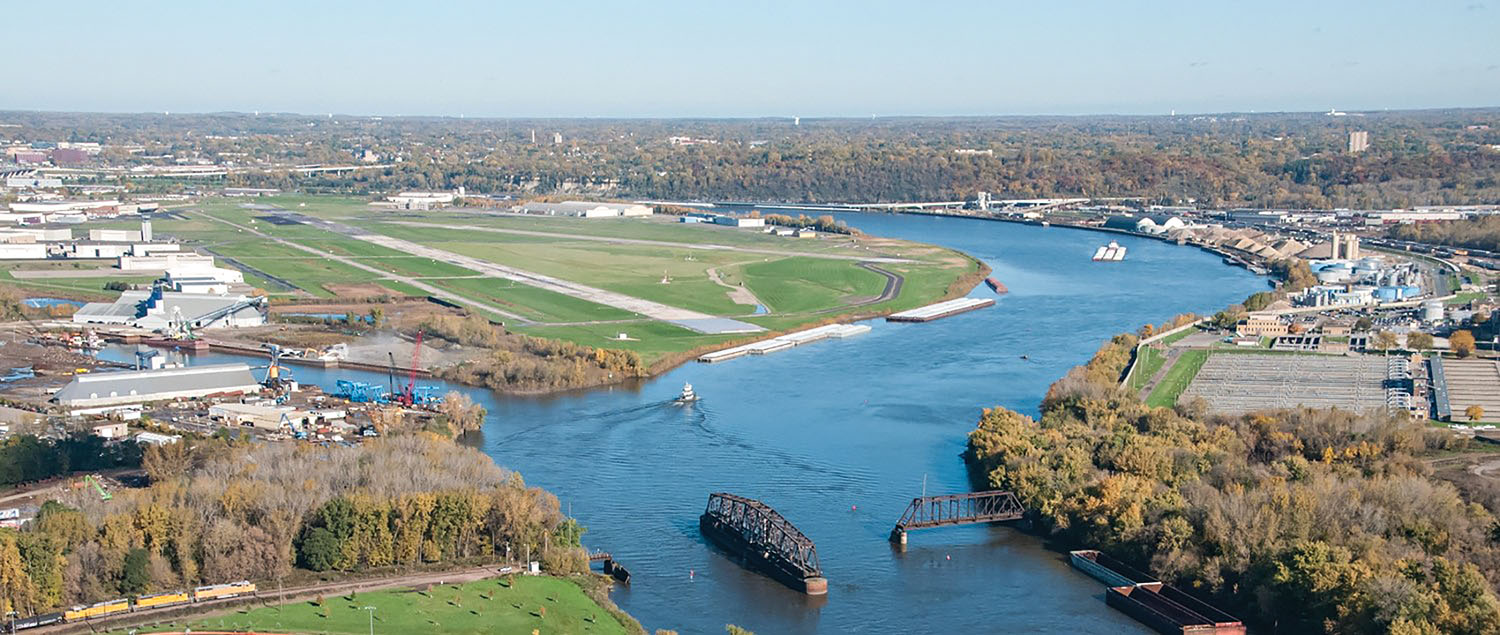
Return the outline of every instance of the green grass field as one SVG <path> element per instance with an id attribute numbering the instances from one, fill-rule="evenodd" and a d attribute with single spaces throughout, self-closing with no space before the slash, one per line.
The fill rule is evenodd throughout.
<path id="1" fill-rule="evenodd" d="M 1163 379 L 1151 392 L 1146 401 L 1147 405 L 1153 407 L 1170 407 L 1175 405 L 1182 392 L 1186 389 L 1208 358 L 1209 350 L 1193 349 L 1182 353 Z"/>
<path id="2" fill-rule="evenodd" d="M 746 335 L 705 335 L 669 323 L 647 320 L 638 322 L 595 325 L 563 326 L 532 326 L 515 328 L 516 332 L 539 337 L 566 340 L 589 346 L 637 351 L 648 365 L 668 355 L 708 345 L 718 344 L 747 337 Z M 624 341 L 613 339 L 622 332 L 632 339 Z"/>
<path id="3" fill-rule="evenodd" d="M 885 278 L 876 273 L 859 267 L 852 261 L 796 257 L 743 265 L 724 279 L 731 284 L 742 283 L 766 305 L 768 310 L 780 313 L 795 313 L 828 309 L 846 305 L 852 300 L 879 296 L 886 283 Z"/>
<path id="4" fill-rule="evenodd" d="M 1165 356 L 1163 352 L 1150 346 L 1139 349 L 1138 357 L 1131 372 L 1127 387 L 1134 391 L 1138 391 L 1145 387 L 1150 380 L 1160 369 L 1165 362 Z"/>
<path id="5" fill-rule="evenodd" d="M 10 275 L 10 271 L 0 270 L 0 282 L 17 287 L 29 297 L 62 297 L 71 299 L 104 301 L 118 297 L 121 293 L 104 289 L 104 285 L 112 281 L 119 281 L 131 284 L 147 284 L 158 277 L 153 275 L 142 276 L 94 277 L 62 278 L 18 279 Z"/>
<path id="6" fill-rule="evenodd" d="M 410 590 L 379 591 L 326 597 L 323 608 L 312 601 L 242 610 L 224 615 L 141 629 L 134 632 L 180 632 L 186 627 L 196 631 L 224 631 L 316 633 L 362 635 L 371 632 L 391 634 L 424 633 L 470 634 L 487 633 L 578 633 L 621 634 L 629 632 L 617 619 L 587 596 L 577 584 L 568 580 L 541 576 L 519 576 L 506 581 L 492 579 L 461 585 L 442 585 L 425 592 Z M 373 615 L 363 607 L 374 607 Z"/>
<path id="7" fill-rule="evenodd" d="M 624 310 L 591 302 L 559 293 L 510 281 L 491 278 L 459 278 L 461 279 L 428 280 L 429 284 L 449 290 L 464 296 L 489 303 L 538 321 L 567 322 L 577 322 L 636 319 L 640 316 Z"/>
<path id="8" fill-rule="evenodd" d="M 674 218 L 582 220 L 569 218 L 504 216 L 467 210 L 409 211 L 370 208 L 367 198 L 289 195 L 247 199 L 206 199 L 181 207 L 185 219 L 158 219 L 156 230 L 242 264 L 251 283 L 277 277 L 317 297 L 333 297 L 328 285 L 375 283 L 400 294 L 426 295 L 417 287 L 250 234 L 253 230 L 439 288 L 538 322 L 520 331 L 592 345 L 637 350 L 648 360 L 745 336 L 706 336 L 669 324 L 645 321 L 634 313 L 534 287 L 479 275 L 467 268 L 389 248 L 307 224 L 280 225 L 267 220 L 275 210 L 253 209 L 249 205 L 272 207 L 347 224 L 438 249 L 692 311 L 752 321 L 772 330 L 787 330 L 850 312 L 871 313 L 909 309 L 942 299 L 953 282 L 976 264 L 951 250 L 898 241 L 831 235 L 809 240 L 773 236 L 759 231 L 677 223 Z M 912 261 L 880 265 L 906 278 L 899 297 L 876 305 L 855 305 L 878 295 L 885 286 L 885 277 L 857 266 L 857 260 L 817 258 L 822 255 L 894 256 L 898 253 Z M 711 269 L 729 286 L 742 283 L 771 313 L 757 316 L 755 305 L 712 279 Z M 635 341 L 613 339 L 622 330 Z M 405 222 L 434 223 L 428 227 L 409 226 Z M 545 233 L 520 234 L 486 229 Z M 632 239 L 670 244 L 641 244 Z M 276 290 L 280 296 L 299 292 Z"/>

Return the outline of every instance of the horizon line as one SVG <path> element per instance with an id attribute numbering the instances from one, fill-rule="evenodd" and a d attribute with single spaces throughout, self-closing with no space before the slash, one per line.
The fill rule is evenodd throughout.
<path id="1" fill-rule="evenodd" d="M 835 115 L 695 115 L 663 116 L 641 115 L 585 115 L 563 116 L 529 115 L 501 116 L 468 116 L 464 114 L 367 114 L 334 112 L 312 113 L 290 111 L 228 110 L 196 111 L 127 111 L 0 109 L 0 116 L 22 114 L 31 115 L 44 114 L 135 116 L 155 116 L 160 117 L 229 115 L 249 117 L 284 117 L 327 118 L 349 117 L 365 119 L 441 119 L 487 121 L 678 121 L 748 121 L 771 120 L 849 121 L 889 119 L 1016 119 L 1039 118 L 1158 118 L 1224 116 L 1323 115 L 1337 116 L 1454 111 L 1500 111 L 1500 104 L 1481 106 L 1435 106 L 1411 108 L 1399 108 L 1307 110 L 1282 110 L 1174 111 L 1166 113 L 1123 113 L 1117 112 L 1002 114 L 907 114 Z"/>

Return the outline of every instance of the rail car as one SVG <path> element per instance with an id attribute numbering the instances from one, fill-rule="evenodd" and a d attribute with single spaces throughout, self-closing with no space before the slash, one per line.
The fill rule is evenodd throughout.
<path id="1" fill-rule="evenodd" d="M 8 622 L 0 622 L 0 632 L 15 632 L 64 622 L 64 612 L 54 612 L 45 614 L 15 619 Z"/>
<path id="2" fill-rule="evenodd" d="M 82 605 L 76 606 L 64 612 L 64 621 L 72 621 L 121 613 L 130 611 L 131 607 L 130 601 L 124 598 L 100 602 L 90 605 Z"/>
<path id="3" fill-rule="evenodd" d="M 193 601 L 188 591 L 178 591 L 137 597 L 134 603 L 134 610 L 138 610 L 162 607 L 188 603 Z"/>
<path id="4" fill-rule="evenodd" d="M 0 633 L 16 632 L 59 623 L 79 621 L 122 613 L 163 608 L 185 604 L 231 598 L 256 593 L 256 585 L 247 581 L 238 582 L 198 587 L 189 591 L 168 592 L 131 598 L 120 598 L 87 605 L 78 605 L 64 611 L 44 614 L 0 622 Z"/>
<path id="5" fill-rule="evenodd" d="M 247 581 L 199 587 L 194 589 L 192 593 L 194 602 L 201 602 L 207 600 L 235 597 L 241 595 L 253 593 L 256 591 L 256 585 Z"/>

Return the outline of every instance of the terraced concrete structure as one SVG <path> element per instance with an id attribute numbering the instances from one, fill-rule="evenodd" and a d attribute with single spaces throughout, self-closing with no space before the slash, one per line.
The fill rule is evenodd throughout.
<path id="1" fill-rule="evenodd" d="M 1478 405 L 1485 413 L 1481 420 L 1490 421 L 1500 419 L 1500 362 L 1493 360 L 1471 359 L 1435 359 L 1435 364 L 1441 364 L 1441 375 L 1446 387 L 1447 410 L 1451 413 L 1451 419 L 1456 422 L 1468 420 L 1467 411 L 1470 406 Z M 1440 403 L 1439 412 L 1443 413 L 1444 409 Z M 1440 398 L 1444 391 L 1439 391 Z"/>
<path id="2" fill-rule="evenodd" d="M 1388 362 L 1381 356 L 1346 357 L 1321 355 L 1217 353 L 1211 355 L 1182 395 L 1181 400 L 1197 397 L 1205 400 L 1212 411 L 1227 414 L 1240 414 L 1259 410 L 1297 407 L 1326 408 L 1334 407 L 1352 411 L 1367 411 L 1387 408 L 1386 381 L 1388 377 Z"/>

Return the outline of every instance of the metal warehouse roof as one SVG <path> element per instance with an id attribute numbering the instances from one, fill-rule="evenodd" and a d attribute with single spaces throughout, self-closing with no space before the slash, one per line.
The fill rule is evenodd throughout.
<path id="1" fill-rule="evenodd" d="M 115 372 L 81 375 L 56 393 L 55 400 L 66 405 L 78 405 L 141 402 L 190 395 L 200 396 L 222 392 L 238 392 L 258 389 L 259 385 L 251 373 L 248 364 L 233 363 L 182 368 Z"/>

